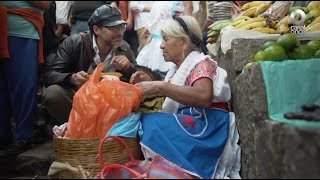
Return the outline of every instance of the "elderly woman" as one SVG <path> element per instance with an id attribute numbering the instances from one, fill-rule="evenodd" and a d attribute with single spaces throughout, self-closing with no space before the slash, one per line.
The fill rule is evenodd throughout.
<path id="1" fill-rule="evenodd" d="M 230 89 L 226 79 L 226 71 L 218 67 L 216 62 L 209 57 L 203 54 L 199 48 L 201 41 L 201 29 L 196 19 L 190 16 L 174 16 L 173 19 L 167 20 L 161 30 L 163 41 L 160 47 L 163 51 L 164 60 L 175 63 L 175 67 L 169 71 L 164 81 L 141 81 L 149 78 L 142 72 L 136 72 L 131 79 L 131 83 L 135 83 L 135 85 L 142 88 L 144 96 L 166 96 L 161 112 L 149 113 L 142 114 L 141 118 L 143 133 L 141 140 L 142 149 L 146 158 L 159 155 L 177 165 L 193 176 L 207 179 L 216 177 L 215 175 L 218 163 L 228 139 L 230 117 L 227 102 L 230 98 Z"/>

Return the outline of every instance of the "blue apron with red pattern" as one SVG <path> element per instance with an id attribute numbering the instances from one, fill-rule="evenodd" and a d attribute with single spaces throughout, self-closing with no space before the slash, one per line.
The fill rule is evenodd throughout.
<path id="1" fill-rule="evenodd" d="M 226 109 L 210 108 L 210 109 L 187 107 L 183 108 L 180 108 L 176 114 L 159 112 L 155 113 L 144 113 L 141 118 L 143 133 L 141 140 L 141 145 L 145 148 L 161 156 L 182 168 L 192 175 L 202 178 L 209 179 L 213 179 L 219 159 L 222 154 L 228 137 L 229 125 L 229 113 Z"/>

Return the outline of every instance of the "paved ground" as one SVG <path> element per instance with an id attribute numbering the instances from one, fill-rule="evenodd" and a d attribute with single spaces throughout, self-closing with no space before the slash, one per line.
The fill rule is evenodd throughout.
<path id="1" fill-rule="evenodd" d="M 44 144 L 38 145 L 33 145 L 32 149 L 21 154 L 16 157 L 11 158 L 5 157 L 7 158 L 0 158 L 0 178 L 3 179 L 40 179 L 51 179 L 46 176 L 48 172 L 50 166 L 54 159 L 54 152 L 52 146 L 52 142 L 49 141 Z"/>

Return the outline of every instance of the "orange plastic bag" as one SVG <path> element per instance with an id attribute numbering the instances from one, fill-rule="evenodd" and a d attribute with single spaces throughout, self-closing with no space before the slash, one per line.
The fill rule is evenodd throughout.
<path id="1" fill-rule="evenodd" d="M 97 67 L 86 83 L 82 85 L 80 89 L 76 93 L 73 99 L 72 109 L 69 118 L 66 136 L 71 139 L 98 138 L 102 139 L 115 122 L 138 108 L 140 103 L 141 95 L 142 97 L 141 89 L 131 84 L 115 80 L 105 80 L 99 81 L 105 64 L 100 63 Z"/>

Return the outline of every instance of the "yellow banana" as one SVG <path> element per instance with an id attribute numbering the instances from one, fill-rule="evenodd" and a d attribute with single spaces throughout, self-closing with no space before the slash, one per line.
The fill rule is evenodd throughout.
<path id="1" fill-rule="evenodd" d="M 254 22 L 259 22 L 264 21 L 266 20 L 262 17 L 255 17 L 257 18 L 253 18 L 249 19 L 246 21 L 235 26 L 235 28 L 240 28 Z"/>
<path id="2" fill-rule="evenodd" d="M 212 37 L 217 36 L 221 33 L 218 31 L 211 30 L 213 31 L 209 31 L 207 35 L 207 37 Z"/>
<path id="3" fill-rule="evenodd" d="M 270 1 L 265 3 L 264 3 L 258 6 L 256 11 L 254 15 L 254 17 L 256 17 L 263 13 L 264 12 L 271 6 L 272 2 Z"/>
<path id="4" fill-rule="evenodd" d="M 245 11 L 240 14 L 242 16 L 247 16 L 252 18 L 253 16 L 254 18 L 254 15 L 257 9 L 257 5 L 256 7 L 253 7 Z"/>
<path id="5" fill-rule="evenodd" d="M 283 24 L 287 25 L 288 26 L 290 22 L 290 16 L 288 15 L 286 16 L 276 24 L 275 28 L 277 29 Z"/>
<path id="6" fill-rule="evenodd" d="M 258 6 L 264 2 L 253 1 L 251 2 L 249 2 L 245 4 L 241 7 L 241 10 L 245 11 L 246 10 L 250 9 L 250 8 Z"/>
<path id="7" fill-rule="evenodd" d="M 290 31 L 290 27 L 289 29 L 288 25 L 284 24 L 281 24 L 277 29 L 277 31 L 276 32 L 280 34 L 284 34 L 289 32 Z"/>
<path id="8" fill-rule="evenodd" d="M 233 26 L 234 27 L 248 20 L 244 19 L 241 19 L 241 20 L 236 21 L 230 24 Z"/>
<path id="9" fill-rule="evenodd" d="M 208 38 L 206 42 L 210 44 L 215 43 L 217 39 L 217 37 L 211 37 L 209 38 Z"/>
<path id="10" fill-rule="evenodd" d="M 316 10 L 320 9 L 320 1 L 312 1 L 308 4 L 307 8 L 309 11 Z"/>
<path id="11" fill-rule="evenodd" d="M 220 25 L 224 23 L 228 23 L 226 22 L 230 23 L 233 21 L 229 19 L 225 20 L 223 20 L 217 21 L 212 24 L 209 26 L 207 27 L 210 29 L 211 29 Z"/>
<path id="12" fill-rule="evenodd" d="M 262 21 L 260 22 L 254 22 L 245 26 L 241 27 L 241 29 L 249 30 L 252 29 L 260 27 L 265 27 L 266 25 L 266 21 Z"/>
<path id="13" fill-rule="evenodd" d="M 248 19 L 251 17 L 245 16 L 239 16 L 235 18 L 234 17 L 233 22 L 239 21 L 237 20 Z"/>
<path id="14" fill-rule="evenodd" d="M 312 23 L 310 23 L 307 27 L 307 28 L 314 25 L 315 24 L 320 23 L 320 16 L 318 17 L 314 20 L 313 19 Z"/>
<path id="15" fill-rule="evenodd" d="M 320 23 L 317 23 L 307 28 L 306 29 L 307 32 L 318 31 L 320 30 Z"/>
<path id="16" fill-rule="evenodd" d="M 260 27 L 256 28 L 252 29 L 252 30 L 264 33 L 272 34 L 276 34 L 277 33 L 276 30 L 273 29 L 268 27 Z"/>
<path id="17" fill-rule="evenodd" d="M 269 18 L 267 18 L 266 21 L 267 22 L 267 26 L 273 29 L 275 29 L 275 27 L 278 22 Z"/>
<path id="18" fill-rule="evenodd" d="M 228 21 L 226 21 L 218 24 L 210 28 L 212 30 L 219 31 L 223 28 L 229 25 L 229 23 L 230 25 L 232 21 L 230 20 Z"/>

